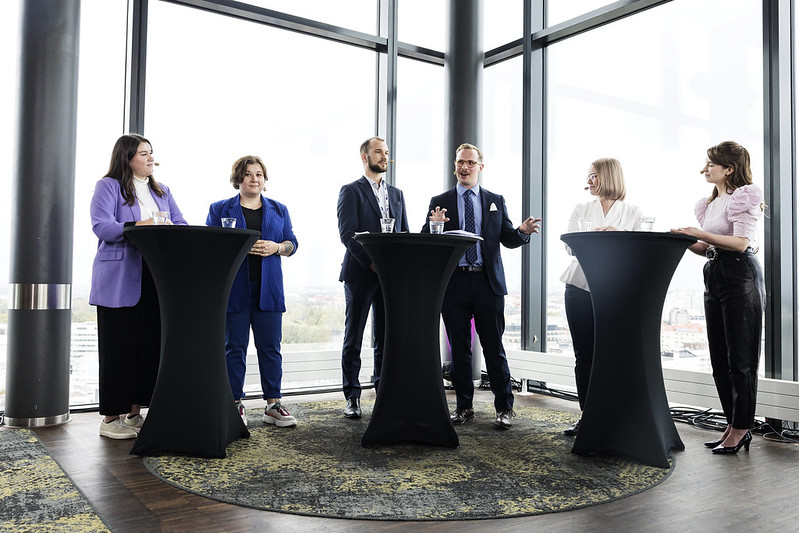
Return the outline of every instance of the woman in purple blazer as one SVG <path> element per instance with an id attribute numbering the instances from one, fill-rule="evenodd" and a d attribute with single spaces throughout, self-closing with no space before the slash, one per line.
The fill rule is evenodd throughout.
<path id="1" fill-rule="evenodd" d="M 297 420 L 281 405 L 282 357 L 280 350 L 282 335 L 282 314 L 286 311 L 282 275 L 282 256 L 291 256 L 296 252 L 298 245 L 286 205 L 263 196 L 265 182 L 268 178 L 266 168 L 260 157 L 251 155 L 239 158 L 233 165 L 229 181 L 239 193 L 233 197 L 211 204 L 206 222 L 207 226 L 221 226 L 222 219 L 231 218 L 236 220 L 235 227 L 252 229 L 261 233 L 261 238 L 255 243 L 235 276 L 228 302 L 225 342 L 228 375 L 234 401 L 243 420 L 247 423 L 246 413 L 242 403 L 250 329 L 252 329 L 257 353 L 263 398 L 267 403 L 262 418 L 263 422 L 281 427 L 296 426 Z"/>
<path id="2" fill-rule="evenodd" d="M 153 225 L 153 213 L 160 211 L 169 213 L 167 224 L 187 224 L 167 187 L 155 181 L 152 175 L 154 162 L 151 143 L 141 135 L 129 134 L 119 138 L 114 146 L 108 172 L 96 185 L 90 209 L 93 230 L 99 240 L 93 268 L 89 302 L 97 307 L 99 367 L 99 409 L 104 418 L 100 426 L 100 435 L 116 439 L 135 438 L 142 424 L 141 407 L 149 404 L 157 375 L 160 355 L 160 315 L 157 295 L 151 275 L 139 252 L 123 235 L 123 227 L 130 225 Z"/>

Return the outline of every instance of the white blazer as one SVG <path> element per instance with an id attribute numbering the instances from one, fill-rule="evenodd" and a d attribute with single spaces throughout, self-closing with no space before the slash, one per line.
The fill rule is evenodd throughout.
<path id="1" fill-rule="evenodd" d="M 568 233 L 578 231 L 578 217 L 590 217 L 595 228 L 599 227 L 612 226 L 619 230 L 639 230 L 641 225 L 640 218 L 643 216 L 639 207 L 616 200 L 605 215 L 598 197 L 589 202 L 578 204 L 573 210 L 569 220 Z M 589 292 L 589 288 L 581 267 L 575 258 L 560 278 L 564 283 L 573 285 Z M 573 255 L 571 249 L 566 245 L 568 255 Z"/>

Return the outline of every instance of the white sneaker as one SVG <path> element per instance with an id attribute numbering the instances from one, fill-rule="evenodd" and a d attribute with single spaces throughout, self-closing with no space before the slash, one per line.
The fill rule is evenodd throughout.
<path id="1" fill-rule="evenodd" d="M 263 417 L 263 421 L 268 424 L 273 424 L 279 427 L 285 427 L 296 426 L 297 422 L 296 418 L 291 415 L 278 401 L 269 409 L 265 408 Z"/>
<path id="2" fill-rule="evenodd" d="M 249 425 L 248 424 L 246 413 L 246 411 L 242 403 L 239 401 L 240 402 L 235 402 L 236 407 L 240 415 L 245 426 Z"/>
<path id="3" fill-rule="evenodd" d="M 101 422 L 99 432 L 100 436 L 102 436 L 114 439 L 133 439 L 137 437 L 137 432 L 126 424 L 122 419 L 117 418 L 107 423 L 102 419 Z"/>
<path id="4" fill-rule="evenodd" d="M 141 414 L 138 414 L 133 417 L 125 417 L 124 421 L 126 425 L 132 429 L 138 434 L 142 426 L 145 419 Z"/>

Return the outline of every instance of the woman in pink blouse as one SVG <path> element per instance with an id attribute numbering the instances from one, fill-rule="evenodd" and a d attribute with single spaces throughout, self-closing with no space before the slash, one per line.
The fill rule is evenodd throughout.
<path id="1" fill-rule="evenodd" d="M 728 425 L 720 440 L 704 443 L 716 454 L 736 454 L 742 446 L 748 451 L 752 436 L 750 430 L 754 422 L 765 291 L 761 266 L 755 256 L 757 225 L 765 206 L 761 189 L 752 183 L 749 152 L 736 142 L 727 141 L 707 149 L 707 162 L 701 172 L 714 187 L 710 196 L 699 201 L 694 209 L 701 228 L 691 227 L 675 229 L 671 231 L 695 236 L 700 241 L 690 247 L 692 251 L 709 259 L 704 267 L 705 295 L 705 311 L 711 363 L 716 387 Z"/>

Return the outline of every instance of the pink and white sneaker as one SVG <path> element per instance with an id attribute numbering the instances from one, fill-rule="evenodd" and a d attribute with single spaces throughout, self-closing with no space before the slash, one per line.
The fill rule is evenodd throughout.
<path id="1" fill-rule="evenodd" d="M 276 402 L 271 408 L 265 408 L 263 417 L 263 421 L 268 424 L 273 424 L 279 427 L 285 427 L 296 426 L 297 422 L 296 418 L 291 415 L 281 404 L 280 402 Z"/>
<path id="2" fill-rule="evenodd" d="M 245 426 L 249 425 L 248 424 L 246 413 L 246 411 L 243 404 L 239 401 L 234 403 L 242 420 Z"/>

